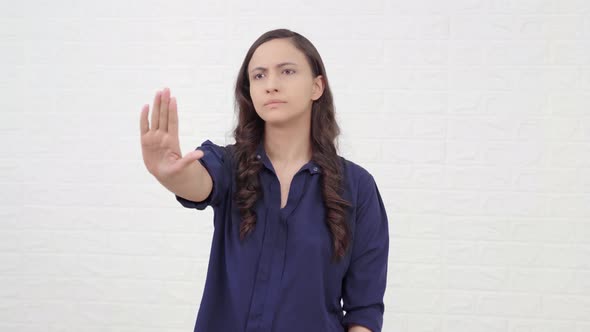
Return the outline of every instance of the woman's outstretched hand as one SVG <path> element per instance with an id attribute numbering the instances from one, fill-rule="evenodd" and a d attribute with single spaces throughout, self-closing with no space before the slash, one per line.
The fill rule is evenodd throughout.
<path id="1" fill-rule="evenodd" d="M 149 105 L 144 105 L 141 111 L 140 122 L 140 131 L 142 152 L 144 163 L 149 172 L 156 177 L 160 181 L 168 179 L 182 172 L 191 163 L 199 159 L 203 156 L 203 152 L 199 150 L 192 151 L 183 157 L 181 153 L 179 142 L 177 106 L 176 98 L 170 96 L 170 90 L 167 88 L 157 92 L 154 98 L 151 120 L 151 126 L 148 121 Z"/>

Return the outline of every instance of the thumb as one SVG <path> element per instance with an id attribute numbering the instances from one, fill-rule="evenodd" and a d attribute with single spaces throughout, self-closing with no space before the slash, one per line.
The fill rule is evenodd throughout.
<path id="1" fill-rule="evenodd" d="M 180 159 L 181 166 L 184 167 L 188 166 L 189 164 L 198 160 L 204 156 L 204 152 L 201 150 L 195 150 L 188 153 Z"/>

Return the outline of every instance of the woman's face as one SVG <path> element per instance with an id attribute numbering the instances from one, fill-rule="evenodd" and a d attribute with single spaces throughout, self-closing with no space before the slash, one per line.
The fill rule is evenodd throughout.
<path id="1" fill-rule="evenodd" d="M 284 125 L 310 115 L 312 102 L 320 97 L 323 91 L 323 84 L 321 76 L 314 77 L 305 55 L 299 50 L 287 39 L 274 39 L 259 46 L 254 53 L 248 65 L 248 74 L 250 85 L 250 93 L 256 112 L 267 124 Z"/>

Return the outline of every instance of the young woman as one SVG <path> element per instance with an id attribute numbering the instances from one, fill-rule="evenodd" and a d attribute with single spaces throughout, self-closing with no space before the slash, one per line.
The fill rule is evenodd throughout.
<path id="1" fill-rule="evenodd" d="M 373 176 L 359 165 L 338 156 L 335 145 L 339 130 L 335 118 L 333 101 L 323 62 L 315 47 L 304 36 L 288 30 L 280 29 L 267 32 L 258 38 L 248 51 L 239 72 L 235 89 L 238 122 L 234 132 L 235 144 L 219 146 L 206 139 L 196 150 L 182 157 L 179 145 L 177 105 L 168 88 L 157 93 L 154 100 L 150 126 L 148 122 L 149 105 L 142 108 L 140 124 L 143 159 L 148 170 L 164 186 L 172 192 L 184 207 L 202 210 L 211 205 L 214 210 L 214 231 L 205 288 L 194 331 L 205 332 L 252 332 L 256 331 L 305 332 L 382 331 L 389 243 L 387 215 Z"/>

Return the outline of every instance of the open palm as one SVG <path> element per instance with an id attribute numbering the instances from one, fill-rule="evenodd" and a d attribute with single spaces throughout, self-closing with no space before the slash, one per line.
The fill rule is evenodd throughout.
<path id="1" fill-rule="evenodd" d="M 199 150 L 192 151 L 183 157 L 180 150 L 178 127 L 178 119 L 176 98 L 170 96 L 170 90 L 166 88 L 162 91 L 158 91 L 154 97 L 153 108 L 151 118 L 151 127 L 148 121 L 149 105 L 144 105 L 141 112 L 140 121 L 140 130 L 142 153 L 144 162 L 149 172 L 159 179 L 165 179 L 171 177 L 180 172 L 192 162 L 199 159 L 203 156 L 203 152 Z"/>

